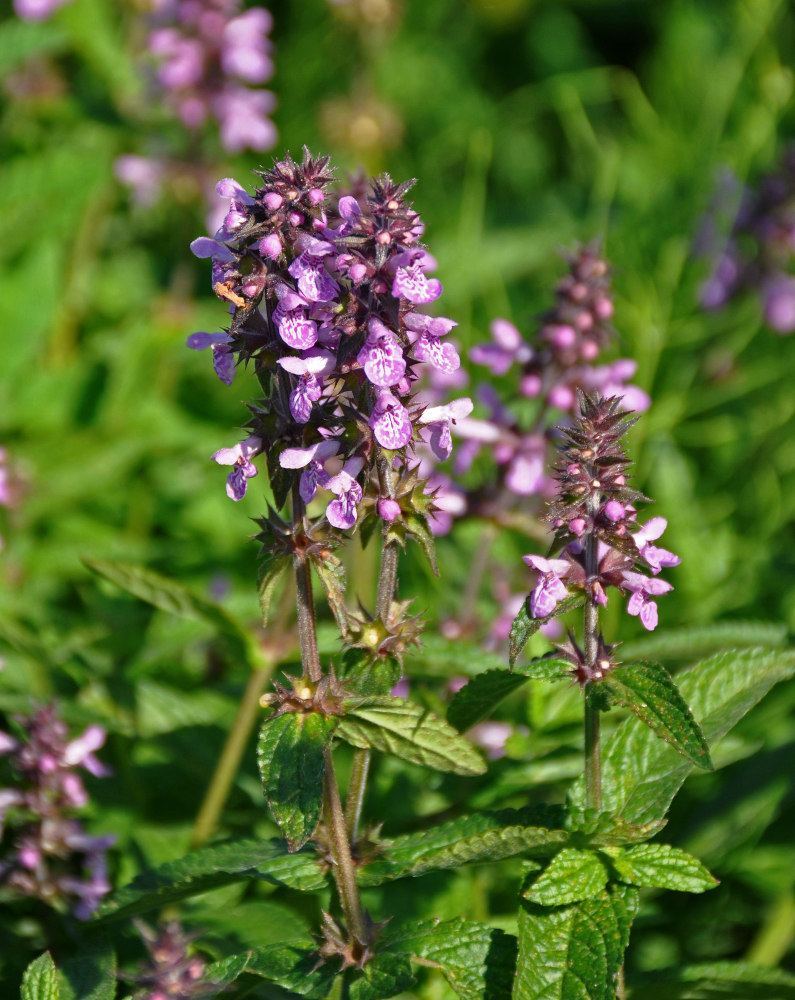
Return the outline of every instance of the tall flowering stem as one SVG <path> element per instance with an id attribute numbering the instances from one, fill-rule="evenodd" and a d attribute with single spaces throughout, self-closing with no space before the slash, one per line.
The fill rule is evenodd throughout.
<path id="1" fill-rule="evenodd" d="M 622 410 L 620 398 L 578 392 L 578 414 L 571 426 L 560 428 L 559 457 L 554 472 L 557 488 L 546 517 L 556 533 L 552 548 L 560 558 L 526 555 L 523 560 L 539 574 L 529 600 L 530 615 L 536 619 L 553 617 L 560 602 L 578 590 L 584 597 L 582 648 L 571 634 L 559 650 L 572 663 L 572 677 L 583 689 L 585 697 L 585 772 L 587 805 L 592 808 L 601 809 L 599 682 L 617 665 L 612 646 L 606 644 L 599 628 L 599 608 L 607 603 L 610 586 L 629 596 L 627 613 L 638 616 L 648 631 L 657 626 L 657 608 L 654 598 L 672 590 L 671 585 L 657 576 L 663 568 L 678 565 L 679 557 L 653 544 L 666 528 L 665 518 L 656 517 L 639 526 L 636 505 L 649 500 L 629 485 L 630 462 L 621 439 L 636 419 Z"/>

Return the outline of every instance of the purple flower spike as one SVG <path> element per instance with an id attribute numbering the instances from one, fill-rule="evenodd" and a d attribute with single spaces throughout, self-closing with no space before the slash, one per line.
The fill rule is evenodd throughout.
<path id="1" fill-rule="evenodd" d="M 327 520 L 335 527 L 346 530 L 354 526 L 357 519 L 357 503 L 362 500 L 363 492 L 362 488 L 355 478 L 361 471 L 364 462 L 361 458 L 355 457 L 347 461 L 340 472 L 328 481 L 327 487 L 339 498 L 330 502 L 326 511 Z"/>
<path id="2" fill-rule="evenodd" d="M 442 462 L 452 454 L 452 441 L 450 429 L 450 424 L 469 416 L 473 409 L 474 404 L 470 398 L 464 397 L 452 401 L 448 404 L 439 406 L 426 408 L 420 418 L 420 422 L 425 425 L 430 434 L 428 440 L 434 455 Z"/>
<path id="3" fill-rule="evenodd" d="M 397 398 L 385 388 L 379 393 L 371 415 L 370 424 L 376 439 L 381 446 L 389 450 L 396 450 L 402 448 L 408 444 L 412 437 L 412 424 L 407 410 Z"/>
<path id="4" fill-rule="evenodd" d="M 655 601 L 650 597 L 656 597 L 673 590 L 672 584 L 657 578 L 647 578 L 641 574 L 624 570 L 622 587 L 631 593 L 627 606 L 627 612 L 631 615 L 635 616 L 639 615 L 643 627 L 650 631 L 654 630 L 658 623 L 658 611 Z"/>
<path id="5" fill-rule="evenodd" d="M 647 563 L 655 576 L 665 567 L 680 565 L 681 559 L 673 553 L 665 549 L 654 546 L 650 543 L 659 538 L 667 528 L 667 520 L 662 517 L 653 517 L 643 527 L 633 535 L 633 540 L 638 549 L 641 556 Z"/>
<path id="6" fill-rule="evenodd" d="M 535 588 L 530 597 L 530 610 L 533 618 L 541 618 L 546 617 L 553 613 L 558 603 L 566 597 L 568 592 L 561 578 L 567 575 L 571 569 L 571 565 L 568 561 L 559 559 L 547 559 L 538 555 L 531 554 L 522 557 L 525 563 L 538 571 L 540 576 Z"/>
<path id="7" fill-rule="evenodd" d="M 368 336 L 357 357 L 357 362 L 361 364 L 369 381 L 374 385 L 381 387 L 391 387 L 397 385 L 405 374 L 406 366 L 402 350 L 394 334 L 376 317 L 370 317 L 368 324 Z"/>
<path id="8" fill-rule="evenodd" d="M 211 458 L 220 465 L 230 465 L 234 467 L 227 477 L 226 491 L 228 496 L 236 502 L 242 500 L 245 495 L 247 487 L 247 480 L 257 475 L 257 470 L 250 459 L 261 451 L 263 443 L 261 437 L 251 436 L 234 447 L 218 450 Z"/>
<path id="9" fill-rule="evenodd" d="M 395 259 L 393 263 L 397 265 L 392 287 L 392 295 L 398 298 L 402 297 L 415 304 L 425 304 L 435 301 L 442 294 L 442 284 L 436 279 L 427 279 L 423 271 L 425 264 L 423 251 L 411 250 L 399 255 Z"/>

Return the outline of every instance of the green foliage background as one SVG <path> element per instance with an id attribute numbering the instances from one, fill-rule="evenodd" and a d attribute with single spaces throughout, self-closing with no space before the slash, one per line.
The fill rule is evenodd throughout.
<path id="1" fill-rule="evenodd" d="M 795 16 L 785 0 L 449 0 L 364 3 L 388 19 L 363 27 L 350 4 L 273 2 L 279 144 L 273 152 L 329 151 L 340 168 L 420 178 L 414 194 L 445 291 L 442 303 L 463 348 L 486 339 L 490 319 L 505 315 L 530 334 L 562 268 L 558 249 L 599 236 L 613 263 L 620 355 L 634 357 L 654 405 L 632 434 L 640 485 L 670 522 L 666 542 L 684 558 L 660 613 L 664 628 L 743 620 L 778 622 L 795 630 L 795 337 L 782 338 L 763 325 L 758 303 L 748 298 L 713 316 L 698 310 L 695 297 L 708 265 L 693 256 L 693 240 L 722 168 L 752 182 L 773 165 L 793 131 Z M 135 2 L 74 0 L 46 24 L 22 24 L 5 4 L 0 25 L 0 62 L 5 98 L 0 119 L 0 439 L 21 486 L 18 506 L 0 513 L 1 710 L 57 696 L 71 722 L 98 720 L 108 727 L 115 780 L 94 783 L 92 830 L 119 834 L 113 876 L 119 886 L 144 865 L 173 859 L 188 847 L 191 825 L 249 674 L 207 623 L 171 618 L 95 580 L 79 557 L 140 562 L 180 581 L 256 627 L 255 546 L 245 543 L 268 494 L 261 474 L 241 504 L 229 503 L 210 453 L 235 442 L 254 380 L 241 373 L 230 391 L 212 375 L 207 357 L 184 349 L 189 332 L 219 329 L 224 309 L 210 293 L 208 268 L 186 248 L 205 228 L 202 198 L 190 184 L 178 185 L 150 210 L 135 208 L 112 174 L 115 156 L 169 145 L 244 183 L 264 156 L 224 157 L 211 134 L 194 148 L 147 96 L 136 54 L 140 15 Z M 745 957 L 793 968 L 794 686 L 779 687 L 722 747 L 724 771 L 692 779 L 677 802 L 665 838 L 696 853 L 721 880 L 719 889 L 696 899 L 648 893 L 633 932 L 629 972 L 649 973 L 669 965 Z M 418 818 L 489 806 L 506 794 L 519 804 L 554 798 L 579 768 L 577 697 L 564 684 L 540 691 L 534 683 L 499 711 L 524 728 L 484 778 L 431 775 L 391 759 L 379 760 L 367 810 L 391 836 L 416 826 Z M 449 917 L 462 914 L 511 929 L 519 869 L 510 863 L 446 872 L 368 892 L 373 912 Z M 317 922 L 315 903 L 265 885 L 227 888 L 181 911 L 189 927 L 210 927 L 210 946 L 257 941 Z M 413 555 L 401 569 L 401 591 L 438 622 L 454 614 L 483 526 L 464 523 L 439 544 L 440 581 Z M 258 782 L 253 741 L 223 816 L 221 834 L 274 835 Z M 461 671 L 460 659 L 432 655 L 416 658 L 414 696 L 438 706 L 442 676 Z M 48 933 L 37 910 L 7 916 L 0 935 L 41 949 Z M 522 578 L 521 554 L 535 546 L 510 532 L 497 540 L 494 552 Z M 371 593 L 374 551 L 348 557 L 363 599 Z M 632 639 L 638 624 L 611 606 L 605 634 Z M 0 974 L 19 983 L 19 954 L 1 948 Z M 483 628 L 499 609 L 485 585 L 477 605 Z M 448 995 L 432 978 L 422 996 Z M 326 647 L 333 652 L 335 631 L 329 619 Z"/>

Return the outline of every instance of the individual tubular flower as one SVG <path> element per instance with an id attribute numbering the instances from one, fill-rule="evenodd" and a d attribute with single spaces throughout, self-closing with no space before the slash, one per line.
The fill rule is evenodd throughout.
<path id="1" fill-rule="evenodd" d="M 532 616 L 536 618 L 547 617 L 553 613 L 557 604 L 567 596 L 568 590 L 563 582 L 563 577 L 567 576 L 571 570 L 571 564 L 564 559 L 549 559 L 533 554 L 522 557 L 524 562 L 539 572 L 539 578 L 530 598 L 530 608 Z"/>
<path id="2" fill-rule="evenodd" d="M 189 336 L 186 343 L 188 347 L 194 350 L 205 350 L 208 346 L 212 348 L 214 370 L 219 379 L 227 385 L 231 385 L 236 373 L 236 369 L 234 357 L 229 346 L 231 339 L 228 333 L 218 333 L 214 334 L 199 332 Z"/>
<path id="3" fill-rule="evenodd" d="M 82 768 L 98 778 L 111 773 L 94 754 L 105 742 L 105 730 L 96 725 L 89 726 L 79 737 L 70 740 L 65 726 L 57 716 L 53 705 L 38 709 L 31 716 L 15 716 L 13 720 L 19 735 L 0 731 L 0 755 L 4 760 L 9 785 L 0 791 L 0 838 L 4 849 L 0 864 L 0 883 L 19 895 L 34 896 L 58 908 L 69 908 L 78 919 L 88 919 L 110 887 L 107 876 L 106 851 L 116 839 L 111 836 L 95 837 L 86 833 L 75 813 L 87 805 L 88 796 L 77 768 Z"/>
<path id="4" fill-rule="evenodd" d="M 233 467 L 227 478 L 226 489 L 227 495 L 234 501 L 242 500 L 246 492 L 248 479 L 256 476 L 258 470 L 250 459 L 262 450 L 262 438 L 251 436 L 232 448 L 221 449 L 213 454 L 212 459 L 220 465 Z"/>

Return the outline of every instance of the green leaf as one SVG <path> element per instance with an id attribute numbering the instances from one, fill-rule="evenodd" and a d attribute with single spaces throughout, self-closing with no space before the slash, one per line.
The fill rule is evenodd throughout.
<path id="1" fill-rule="evenodd" d="M 288 855 L 284 842 L 275 839 L 267 841 L 239 841 L 210 847 L 191 853 L 180 859 L 143 872 L 130 883 L 103 900 L 95 918 L 99 920 L 116 920 L 137 915 L 175 901 L 200 894 L 227 884 L 252 878 L 305 891 L 315 891 L 326 886 L 326 878 L 312 852 Z"/>
<path id="2" fill-rule="evenodd" d="M 647 659 L 694 659 L 731 647 L 735 648 L 764 646 L 773 648 L 785 646 L 787 639 L 787 628 L 784 624 L 748 621 L 723 622 L 655 633 L 627 642 L 621 647 L 622 656 L 630 660 Z"/>
<path id="3" fill-rule="evenodd" d="M 324 753 L 330 742 L 337 724 L 336 718 L 318 713 L 288 712 L 264 721 L 260 734 L 257 750 L 258 765 L 264 791 L 271 809 L 287 842 L 290 853 L 299 850 L 313 834 L 319 821 L 322 809 L 325 762 Z"/>
<path id="4" fill-rule="evenodd" d="M 658 664 L 646 663 L 629 663 L 617 667 L 609 672 L 599 686 L 608 690 L 612 700 L 627 708 L 681 754 L 700 767 L 711 770 L 712 766 L 706 741 L 688 706 L 668 671 Z"/>
<path id="5" fill-rule="evenodd" d="M 408 536 L 417 541 L 423 550 L 434 574 L 438 577 L 439 573 L 437 562 L 434 537 L 429 528 L 426 518 L 419 514 L 410 514 L 404 517 L 404 523 Z"/>
<path id="6" fill-rule="evenodd" d="M 416 978 L 413 974 L 408 953 L 382 952 L 376 954 L 374 958 L 366 964 L 363 970 L 348 973 L 349 981 L 348 994 L 351 1000 L 385 1000 L 416 985 Z"/>
<path id="7" fill-rule="evenodd" d="M 571 670 L 571 663 L 559 658 L 540 658 L 511 670 L 504 668 L 488 670 L 474 677 L 455 694 L 448 710 L 447 720 L 461 732 L 470 728 L 489 716 L 497 705 L 506 697 L 531 679 L 557 680 L 567 676 Z"/>
<path id="8" fill-rule="evenodd" d="M 278 585 L 290 564 L 290 559 L 284 556 L 268 554 L 261 559 L 259 565 L 258 588 L 260 609 L 262 614 L 262 627 L 267 628 L 273 598 Z"/>
<path id="9" fill-rule="evenodd" d="M 386 950 L 397 949 L 410 952 L 414 956 L 437 967 L 445 977 L 452 988 L 463 1000 L 510 1000 L 516 962 L 517 940 L 501 931 L 469 920 L 460 918 L 442 923 L 435 920 L 389 929 L 385 933 L 381 945 Z"/>
<path id="10" fill-rule="evenodd" d="M 604 890 L 608 880 L 608 871 L 598 852 L 569 847 L 560 851 L 534 881 L 528 881 L 522 892 L 523 897 L 535 903 L 545 906 L 558 906 L 594 898 Z"/>
<path id="11" fill-rule="evenodd" d="M 358 649 L 350 649 L 344 654 L 337 673 L 339 679 L 346 682 L 346 689 L 355 694 L 366 698 L 388 694 L 399 680 L 403 673 L 400 663 L 391 656 L 379 657 L 375 660 Z"/>
<path id="12" fill-rule="evenodd" d="M 373 748 L 434 769 L 464 775 L 484 774 L 486 766 L 479 754 L 471 744 L 446 722 L 415 703 L 394 697 L 375 697 L 362 702 L 352 702 L 346 715 L 341 719 L 337 732 L 338 736 L 359 748 Z"/>
<path id="13" fill-rule="evenodd" d="M 49 952 L 45 952 L 28 965 L 24 973 L 21 986 L 20 1000 L 59 1000 L 60 994 L 56 967 Z"/>
<path id="14" fill-rule="evenodd" d="M 93 572 L 103 577 L 137 598 L 171 614 L 181 617 L 205 622 L 213 626 L 224 639 L 231 656 L 260 668 L 270 665 L 265 662 L 254 637 L 220 607 L 193 594 L 179 583 L 142 566 L 91 559 L 83 557 L 82 562 Z"/>
<path id="15" fill-rule="evenodd" d="M 530 637 L 540 629 L 542 625 L 567 612 L 583 605 L 585 601 L 584 595 L 576 594 L 567 597 L 560 601 L 551 615 L 541 618 L 534 618 L 529 615 L 528 599 L 522 606 L 511 627 L 509 638 L 509 661 L 512 668 Z"/>
<path id="16" fill-rule="evenodd" d="M 412 677 L 435 677 L 444 678 L 463 675 L 476 676 L 488 669 L 503 669 L 505 664 L 504 656 L 497 653 L 488 651 L 475 642 L 464 640 L 452 641 L 440 635 L 431 633 L 422 635 L 422 644 L 420 649 L 412 648 L 406 651 L 403 656 L 405 673 Z"/>
<path id="17" fill-rule="evenodd" d="M 227 986 L 245 973 L 270 981 L 294 994 L 314 1000 L 322 1000 L 330 993 L 340 963 L 328 962 L 319 964 L 319 955 L 316 947 L 309 940 L 305 945 L 293 944 L 254 949 L 244 953 L 230 956 L 209 966 L 206 971 L 206 978 L 211 982 Z"/>
<path id="18" fill-rule="evenodd" d="M 100 939 L 83 946 L 81 950 L 66 960 L 57 974 L 60 988 L 60 1000 L 114 1000 L 117 988 L 116 956 L 111 943 L 105 939 Z"/>
<path id="19" fill-rule="evenodd" d="M 615 813 L 629 823 L 642 825 L 663 820 L 673 798 L 694 765 L 669 746 L 658 740 L 640 720 L 632 718 L 623 722 L 605 743 L 602 757 L 604 809 Z M 775 684 L 795 674 L 795 652 L 760 649 L 744 649 L 716 654 L 677 674 L 679 690 L 699 724 L 709 746 L 714 746 Z M 569 794 L 574 805 L 584 806 L 584 783 L 580 778 Z"/>
<path id="20" fill-rule="evenodd" d="M 347 589 L 345 567 L 339 558 L 327 548 L 320 554 L 312 554 L 311 563 L 317 574 L 324 588 L 329 606 L 340 632 L 344 637 L 348 632 L 348 612 L 345 599 Z"/>
<path id="21" fill-rule="evenodd" d="M 783 969 L 761 967 L 739 962 L 718 962 L 696 965 L 653 973 L 629 983 L 629 996 L 634 1000 L 795 1000 L 795 975 Z"/>
<path id="22" fill-rule="evenodd" d="M 638 890 L 628 886 L 613 885 L 596 897 L 570 906 L 544 907 L 526 900 L 522 902 L 519 917 L 519 947 L 514 996 L 523 1000 L 615 1000 L 617 979 L 628 941 L 630 928 L 637 909 Z"/>
<path id="23" fill-rule="evenodd" d="M 664 844 L 641 844 L 630 848 L 610 860 L 621 879 L 639 887 L 661 888 L 696 893 L 700 893 L 717 886 L 718 882 L 701 863 L 698 859 L 680 849 Z"/>

